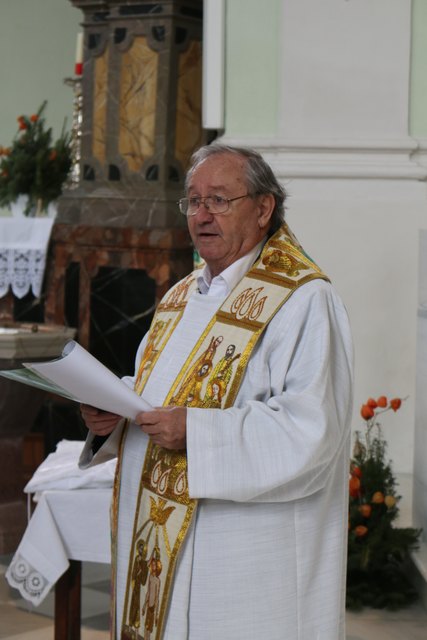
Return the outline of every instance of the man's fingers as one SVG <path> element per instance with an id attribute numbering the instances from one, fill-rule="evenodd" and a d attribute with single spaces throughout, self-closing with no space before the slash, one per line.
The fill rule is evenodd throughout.
<path id="1" fill-rule="evenodd" d="M 96 422 L 111 421 L 117 420 L 121 417 L 117 414 L 116 414 L 98 409 L 92 406 L 83 404 L 79 406 L 83 417 L 87 417 Z"/>
<path id="2" fill-rule="evenodd" d="M 88 429 L 89 429 L 94 433 L 98 435 L 108 435 L 113 431 L 121 417 L 116 414 L 104 411 L 92 406 L 82 404 L 80 407 L 82 417 Z"/>
<path id="3" fill-rule="evenodd" d="M 80 410 L 82 415 L 92 416 L 96 416 L 97 415 L 99 410 L 95 407 L 89 405 L 83 404 L 80 405 Z"/>
<path id="4" fill-rule="evenodd" d="M 184 449 L 186 441 L 186 409 L 182 407 L 163 407 L 147 412 L 142 412 L 136 416 L 135 422 L 138 424 L 143 432 L 148 435 L 153 443 L 169 449 Z"/>
<path id="5" fill-rule="evenodd" d="M 143 432 L 150 436 L 156 435 L 160 433 L 160 430 L 157 424 L 140 424 L 141 428 Z"/>
<path id="6" fill-rule="evenodd" d="M 155 410 L 146 412 L 146 411 L 138 413 L 135 419 L 135 422 L 140 425 L 152 425 L 157 423 L 162 420 L 163 412 Z"/>

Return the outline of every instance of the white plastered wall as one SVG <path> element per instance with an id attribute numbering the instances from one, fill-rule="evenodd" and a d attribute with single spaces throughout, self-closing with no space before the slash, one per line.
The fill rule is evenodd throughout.
<path id="1" fill-rule="evenodd" d="M 289 191 L 288 220 L 307 250 L 330 276 L 348 308 L 354 335 L 356 362 L 354 429 L 364 428 L 359 413 L 360 405 L 370 396 L 409 396 L 399 413 L 384 416 L 383 424 L 388 444 L 388 454 L 397 473 L 412 474 L 413 468 L 417 306 L 419 229 L 426 226 L 427 212 L 426 169 L 423 165 L 422 144 L 408 134 L 411 58 L 411 0 L 270 0 L 274 12 L 280 4 L 278 34 L 263 34 L 261 22 L 256 25 L 260 47 L 264 38 L 277 38 L 276 56 L 278 60 L 275 134 L 269 134 L 273 123 L 262 121 L 262 111 L 258 115 L 259 124 L 249 134 L 246 125 L 251 107 L 259 108 L 259 98 L 239 104 L 239 74 L 227 78 L 229 68 L 236 69 L 236 42 L 239 38 L 237 0 L 227 0 L 226 43 L 233 39 L 225 64 L 226 86 L 234 89 L 225 94 L 225 142 L 254 146 L 267 158 Z M 251 82 L 256 87 L 255 67 L 246 54 L 241 63 L 241 75 L 252 74 Z M 246 2 L 246 25 L 251 25 L 251 6 L 256 3 Z M 239 112 L 243 123 L 239 126 Z"/>

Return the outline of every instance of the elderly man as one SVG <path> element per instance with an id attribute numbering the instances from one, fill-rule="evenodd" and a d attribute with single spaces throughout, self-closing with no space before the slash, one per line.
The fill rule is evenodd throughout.
<path id="1" fill-rule="evenodd" d="M 171 640 L 344 640 L 349 425 L 352 400 L 352 346 L 346 311 L 325 275 L 305 253 L 283 220 L 285 193 L 261 156 L 253 151 L 213 144 L 196 151 L 186 182 L 186 197 L 179 202 L 181 212 L 187 216 L 189 231 L 205 265 L 174 286 L 159 305 L 149 333 L 137 351 L 135 377 L 126 379 L 156 409 L 138 414 L 135 423 L 127 424 L 117 416 L 83 405 L 82 414 L 90 430 L 98 436 L 111 435 L 91 461 L 101 460 L 118 445 L 118 464 L 113 506 L 114 609 L 112 638 L 148 637 Z M 143 620 L 149 580 L 136 586 L 132 571 L 142 543 L 146 552 L 147 567 L 156 580 L 156 608 Z M 141 621 L 135 614 L 135 593 L 140 601 Z M 227 375 L 218 375 L 219 363 L 227 362 Z M 90 437 L 83 458 L 90 463 Z"/>

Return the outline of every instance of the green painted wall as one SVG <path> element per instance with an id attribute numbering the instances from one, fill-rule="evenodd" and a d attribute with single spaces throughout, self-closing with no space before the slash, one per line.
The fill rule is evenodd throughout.
<path id="1" fill-rule="evenodd" d="M 427 4 L 426 0 L 413 0 L 412 9 L 412 52 L 411 75 L 410 106 L 410 134 L 415 137 L 423 137 L 427 136 Z"/>
<path id="2" fill-rule="evenodd" d="M 68 120 L 68 128 L 71 127 L 73 93 L 71 88 L 64 85 L 63 78 L 73 76 L 77 33 L 81 30 L 79 26 L 83 16 L 82 12 L 72 6 L 69 0 L 0 0 L 0 145 L 9 146 L 17 128 L 16 118 L 21 114 L 30 115 L 35 112 L 44 100 L 48 100 L 46 115 L 47 124 L 53 127 L 54 135 L 59 134 L 66 116 Z"/>
<path id="3" fill-rule="evenodd" d="M 225 133 L 229 136 L 240 135 L 263 136 L 274 135 L 277 130 L 277 119 L 279 80 L 278 76 L 280 48 L 279 44 L 280 22 L 282 0 L 226 0 L 226 66 L 225 89 Z"/>

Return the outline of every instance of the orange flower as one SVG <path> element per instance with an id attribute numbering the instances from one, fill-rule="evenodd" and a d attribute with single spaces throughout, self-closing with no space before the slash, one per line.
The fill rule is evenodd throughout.
<path id="1" fill-rule="evenodd" d="M 57 155 L 57 153 L 55 149 L 52 149 L 50 153 L 49 158 L 50 161 L 54 161 L 56 159 Z"/>
<path id="2" fill-rule="evenodd" d="M 369 518 L 371 514 L 372 510 L 372 509 L 371 505 L 367 504 L 361 504 L 358 509 L 361 514 L 364 518 Z"/>
<path id="3" fill-rule="evenodd" d="M 392 410 L 396 412 L 400 407 L 402 402 L 400 398 L 393 398 L 390 402 L 390 406 Z"/>
<path id="4" fill-rule="evenodd" d="M 368 529 L 366 526 L 362 525 L 358 525 L 354 530 L 356 537 L 362 537 L 366 535 L 368 531 Z"/>
<path id="5" fill-rule="evenodd" d="M 19 129 L 22 130 L 26 130 L 28 128 L 25 122 L 24 121 L 20 121 L 19 124 Z"/>
<path id="6" fill-rule="evenodd" d="M 361 484 L 359 479 L 355 476 L 351 476 L 349 483 L 349 492 L 351 497 L 355 498 L 359 496 L 360 492 L 360 488 Z"/>
<path id="7" fill-rule="evenodd" d="M 384 503 L 384 496 L 382 492 L 378 491 L 373 494 L 371 501 L 374 504 L 380 504 Z"/>
<path id="8" fill-rule="evenodd" d="M 362 474 L 361 468 L 355 465 L 351 467 L 351 474 L 358 477 L 359 478 L 361 478 Z"/>
<path id="9" fill-rule="evenodd" d="M 374 415 L 374 410 L 369 405 L 365 404 L 361 406 L 361 412 L 360 410 L 361 415 L 364 420 L 368 420 L 372 418 L 375 414 Z"/>
<path id="10" fill-rule="evenodd" d="M 39 119 L 39 116 L 36 114 L 34 114 L 30 116 L 30 121 L 34 123 Z"/>
<path id="11" fill-rule="evenodd" d="M 388 495 L 384 497 L 384 502 L 387 507 L 387 508 L 391 508 L 396 504 L 396 500 L 394 496 L 390 495 Z"/>
<path id="12" fill-rule="evenodd" d="M 377 403 L 373 398 L 369 398 L 366 404 L 368 406 L 372 408 L 373 409 L 377 408 Z"/>
<path id="13" fill-rule="evenodd" d="M 385 396 L 381 396 L 377 399 L 377 403 L 378 407 L 383 408 L 387 407 L 387 397 Z"/>

